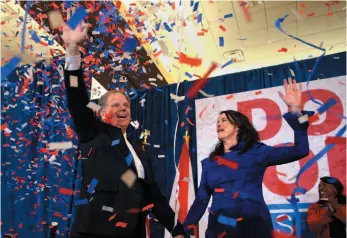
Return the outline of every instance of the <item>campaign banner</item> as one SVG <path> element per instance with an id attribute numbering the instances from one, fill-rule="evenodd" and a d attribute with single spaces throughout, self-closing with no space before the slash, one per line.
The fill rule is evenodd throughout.
<path id="1" fill-rule="evenodd" d="M 292 205 L 287 201 L 296 187 L 296 176 L 301 168 L 312 158 L 323 151 L 323 156 L 303 173 L 298 183 L 308 191 L 303 195 L 295 195 L 299 200 L 298 206 L 301 217 L 302 237 L 312 237 L 307 224 L 307 211 L 310 204 L 318 200 L 318 190 L 319 178 L 325 176 L 332 176 L 338 178 L 346 186 L 346 143 L 337 144 L 325 154 L 324 151 L 328 142 L 327 138 L 336 136 L 337 132 L 346 124 L 345 118 L 346 108 L 346 76 L 334 77 L 336 78 L 323 79 L 310 82 L 308 86 L 310 95 L 307 90 L 307 84 L 303 83 L 302 103 L 304 110 L 316 112 L 321 106 L 317 102 L 324 104 L 329 101 L 335 101 L 335 104 L 319 115 L 319 119 L 311 123 L 308 130 L 310 149 L 310 155 L 298 161 L 283 165 L 268 167 L 265 173 L 263 183 L 263 195 L 271 213 L 274 229 L 289 234 L 295 233 L 295 218 Z M 236 110 L 246 115 L 250 120 L 259 133 L 260 138 L 263 143 L 273 146 L 289 145 L 294 142 L 294 132 L 282 117 L 289 109 L 279 96 L 278 91 L 285 93 L 283 86 L 269 88 L 195 100 L 196 112 L 196 123 L 198 182 L 201 178 L 201 161 L 207 157 L 218 141 L 216 129 L 217 119 L 220 112 L 226 110 Z M 199 236 L 204 238 L 207 225 L 208 208 L 199 224 Z M 287 215 L 286 219 L 280 218 Z M 311 101 L 312 97 L 316 102 Z M 342 137 L 346 137 L 345 133 Z"/>

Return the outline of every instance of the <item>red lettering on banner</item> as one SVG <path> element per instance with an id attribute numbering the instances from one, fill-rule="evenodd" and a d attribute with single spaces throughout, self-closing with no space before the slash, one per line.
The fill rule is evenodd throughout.
<path id="1" fill-rule="evenodd" d="M 317 134 L 326 134 L 334 130 L 341 124 L 342 118 L 337 116 L 336 114 L 343 115 L 343 106 L 341 101 L 339 97 L 333 92 L 328 90 L 322 89 L 312 89 L 314 90 L 310 90 L 310 92 L 313 98 L 323 103 L 327 102 L 329 98 L 335 99 L 337 103 L 325 112 L 326 116 L 324 121 L 319 124 L 311 124 L 309 128 L 308 129 L 308 135 L 312 135 L 317 136 Z M 304 105 L 309 101 L 310 101 L 309 95 L 305 92 L 303 92 L 302 95 L 302 105 Z"/>
<path id="2" fill-rule="evenodd" d="M 346 194 L 346 144 L 335 144 L 335 146 L 327 153 L 329 168 L 330 176 L 337 178 L 344 186 L 344 192 L 342 193 Z"/>
<path id="3" fill-rule="evenodd" d="M 278 115 L 281 116 L 281 112 L 279 107 L 275 101 L 268 99 L 262 98 L 260 99 L 256 99 L 247 101 L 239 102 L 237 103 L 237 107 L 238 111 L 242 113 L 249 118 L 249 119 L 253 124 L 252 113 L 252 109 L 256 109 L 257 108 L 262 109 L 265 113 L 267 118 L 270 116 L 274 116 Z M 266 140 L 273 137 L 280 131 L 282 124 L 282 118 L 279 118 L 275 120 L 267 120 L 266 122 L 266 126 L 263 130 L 259 131 L 258 131 L 260 139 L 261 140 Z"/>
<path id="4" fill-rule="evenodd" d="M 292 192 L 296 187 L 296 183 L 295 185 L 296 179 L 294 178 L 290 183 L 286 183 L 280 180 L 279 180 L 277 171 L 276 166 L 272 166 L 267 168 L 265 173 L 263 182 L 266 187 L 273 193 L 282 196 L 291 196 Z M 304 188 L 308 191 L 312 189 L 318 179 L 318 164 L 314 163 L 309 169 L 302 174 L 299 180 L 299 186 Z M 310 154 L 304 158 L 297 161 L 299 164 L 301 169 L 309 160 L 315 156 L 311 150 Z M 291 146 L 294 144 L 292 143 L 287 146 Z"/>

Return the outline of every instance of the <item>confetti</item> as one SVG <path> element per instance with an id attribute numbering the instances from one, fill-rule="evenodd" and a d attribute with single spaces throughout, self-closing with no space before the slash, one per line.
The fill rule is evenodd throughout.
<path id="1" fill-rule="evenodd" d="M 120 179 L 130 188 L 132 187 L 135 182 L 137 178 L 137 177 L 131 169 L 128 169 L 126 172 L 121 175 Z"/>
<path id="2" fill-rule="evenodd" d="M 125 159 L 128 166 L 129 166 L 133 163 L 134 159 L 131 152 L 130 151 L 128 155 Z"/>
<path id="3" fill-rule="evenodd" d="M 222 193 L 226 191 L 225 190 L 224 188 L 216 188 L 214 191 L 218 193 Z"/>
<path id="4" fill-rule="evenodd" d="M 237 163 L 223 158 L 219 156 L 216 156 L 217 164 L 219 165 L 223 165 L 225 166 L 233 169 L 236 170 L 238 169 L 238 165 Z"/>
<path id="5" fill-rule="evenodd" d="M 59 188 L 59 193 L 62 194 L 72 196 L 73 194 L 73 190 L 71 189 L 63 188 Z"/>
<path id="6" fill-rule="evenodd" d="M 21 59 L 19 56 L 16 56 L 12 58 L 2 67 L 1 68 L 1 77 L 2 79 L 7 78 L 10 73 L 14 70 L 19 63 L 20 63 Z"/>
<path id="7" fill-rule="evenodd" d="M 33 40 L 37 43 L 40 43 L 41 40 L 37 34 L 34 30 L 29 30 L 29 34 L 31 35 L 32 39 Z"/>
<path id="8" fill-rule="evenodd" d="M 69 149 L 73 148 L 73 145 L 71 141 L 67 142 L 55 142 L 49 143 L 49 149 L 52 150 L 60 150 Z"/>
<path id="9" fill-rule="evenodd" d="M 220 47 L 224 47 L 224 37 L 219 37 L 219 45 Z"/>
<path id="10" fill-rule="evenodd" d="M 107 220 L 109 221 L 113 220 L 117 215 L 119 213 L 117 213 L 113 215 Z"/>
<path id="11" fill-rule="evenodd" d="M 158 158 L 165 158 L 165 155 L 158 155 Z"/>
<path id="12" fill-rule="evenodd" d="M 119 139 L 112 141 L 112 145 L 110 146 L 114 146 L 119 144 L 120 143 L 120 139 Z"/>
<path id="13" fill-rule="evenodd" d="M 67 23 L 68 26 L 73 30 L 77 27 L 80 22 L 87 16 L 87 12 L 84 8 L 80 7 L 76 10 L 75 14 L 71 17 Z"/>
<path id="14" fill-rule="evenodd" d="M 113 212 L 114 210 L 114 208 L 103 205 L 102 208 L 103 211 Z"/>
<path id="15" fill-rule="evenodd" d="M 185 64 L 196 67 L 201 65 L 202 63 L 202 59 L 198 58 L 193 58 L 189 57 L 183 53 L 181 51 L 179 54 L 179 62 L 183 64 Z"/>
<path id="16" fill-rule="evenodd" d="M 217 221 L 219 222 L 217 223 L 223 224 L 229 226 L 236 227 L 237 223 L 237 220 L 233 218 L 227 217 L 223 215 L 219 215 Z"/>
<path id="17" fill-rule="evenodd" d="M 279 52 L 283 52 L 285 53 L 289 50 L 286 48 L 282 47 L 283 48 L 276 50 Z"/>
<path id="18" fill-rule="evenodd" d="M 77 88 L 78 86 L 78 77 L 74 75 L 70 75 L 69 80 L 70 78 L 70 87 L 74 87 Z"/>
<path id="19" fill-rule="evenodd" d="M 203 96 L 208 97 L 213 97 L 216 95 L 212 94 L 208 94 L 202 90 L 199 90 L 199 91 Z"/>
<path id="20" fill-rule="evenodd" d="M 127 227 L 127 223 L 123 222 L 117 222 L 115 226 L 118 227 L 122 227 L 123 228 Z"/>
<path id="21" fill-rule="evenodd" d="M 335 99 L 331 98 L 330 99 L 319 108 L 318 107 L 318 111 L 321 115 L 323 113 L 336 104 L 338 102 Z"/>
<path id="22" fill-rule="evenodd" d="M 87 191 L 88 193 L 92 194 L 94 191 L 98 183 L 98 180 L 94 178 L 93 178 Z"/>
<path id="23" fill-rule="evenodd" d="M 152 204 L 150 204 L 146 206 L 143 208 L 142 207 L 142 212 L 143 212 L 150 209 L 154 207 L 154 206 L 153 202 Z"/>
<path id="24" fill-rule="evenodd" d="M 60 11 L 56 10 L 48 12 L 48 16 L 50 27 L 53 29 L 55 29 L 64 24 L 64 21 L 61 15 Z"/>
<path id="25" fill-rule="evenodd" d="M 88 199 L 86 198 L 78 200 L 77 200 L 75 204 L 77 206 L 83 205 L 87 205 L 88 203 Z"/>
<path id="26" fill-rule="evenodd" d="M 232 64 L 234 61 L 234 59 L 232 59 L 230 60 L 223 65 L 222 66 L 221 68 L 223 69 L 223 68 L 227 67 L 227 66 Z"/>
<path id="27" fill-rule="evenodd" d="M 226 28 L 222 25 L 220 25 L 219 27 L 224 33 L 226 30 Z"/>
<path id="28" fill-rule="evenodd" d="M 98 105 L 92 102 L 89 102 L 87 105 L 87 107 L 91 109 L 95 112 L 99 112 L 101 109 L 102 108 Z"/>
<path id="29" fill-rule="evenodd" d="M 234 17 L 233 16 L 233 14 L 232 13 L 224 15 L 224 17 L 225 19 L 230 18 Z"/>
<path id="30" fill-rule="evenodd" d="M 136 129 L 140 128 L 139 127 L 139 123 L 136 119 L 136 121 L 131 121 L 130 124 Z"/>
<path id="31" fill-rule="evenodd" d="M 212 63 L 209 69 L 202 78 L 194 82 L 194 83 L 188 91 L 186 95 L 189 99 L 190 99 L 194 98 L 199 91 L 207 82 L 211 73 L 219 66 L 215 63 Z"/>
<path id="32" fill-rule="evenodd" d="M 295 77 L 295 74 L 293 70 L 291 69 L 289 69 L 291 73 L 292 76 Z"/>

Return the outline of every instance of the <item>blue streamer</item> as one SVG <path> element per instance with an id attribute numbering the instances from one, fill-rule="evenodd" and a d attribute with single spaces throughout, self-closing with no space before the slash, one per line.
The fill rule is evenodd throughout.
<path id="1" fill-rule="evenodd" d="M 233 218 L 228 217 L 223 215 L 219 215 L 218 218 L 218 223 L 223 224 L 229 226 L 236 227 L 237 223 L 237 220 Z"/>
<path id="2" fill-rule="evenodd" d="M 92 194 L 94 190 L 98 183 L 98 180 L 94 178 L 93 178 L 87 191 L 88 193 Z"/>
<path id="3" fill-rule="evenodd" d="M 23 53 L 25 49 L 25 40 L 26 28 L 27 20 L 28 12 L 30 8 L 30 7 L 33 2 L 29 1 L 27 1 L 26 6 L 25 12 L 24 21 L 21 39 L 21 53 Z"/>
<path id="4" fill-rule="evenodd" d="M 232 59 L 230 60 L 223 65 L 222 68 L 223 68 L 233 63 L 234 59 Z"/>
<path id="5" fill-rule="evenodd" d="M 14 70 L 21 60 L 21 58 L 17 56 L 15 56 L 9 60 L 2 68 L 1 66 L 1 81 L 7 77 L 8 77 L 9 74 Z"/>
<path id="6" fill-rule="evenodd" d="M 78 25 L 85 17 L 87 14 L 87 13 L 84 8 L 80 7 L 76 10 L 76 11 L 74 15 L 71 17 L 67 23 L 67 24 L 70 28 L 74 30 Z"/>
<path id="7" fill-rule="evenodd" d="M 329 99 L 328 100 L 328 101 L 319 108 L 318 111 L 320 114 L 324 113 L 324 112 L 336 104 L 338 102 L 335 99 L 331 98 Z"/>

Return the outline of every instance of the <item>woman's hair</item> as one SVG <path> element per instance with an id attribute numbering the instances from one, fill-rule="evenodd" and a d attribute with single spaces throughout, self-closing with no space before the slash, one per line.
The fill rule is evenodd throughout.
<path id="1" fill-rule="evenodd" d="M 228 111 L 224 111 L 220 112 L 220 115 L 224 113 L 226 116 L 229 122 L 234 125 L 238 128 L 237 140 L 238 144 L 241 141 L 245 142 L 244 143 L 244 147 L 240 150 L 239 154 L 242 154 L 246 152 L 250 149 L 259 141 L 259 137 L 258 133 L 249 120 L 245 115 L 239 112 L 231 110 L 226 110 Z M 220 140 L 216 145 L 214 149 L 210 154 L 209 158 L 213 160 L 215 156 L 220 156 L 224 154 L 224 146 L 222 141 Z"/>
<path id="2" fill-rule="evenodd" d="M 340 204 L 345 204 L 346 202 L 346 197 L 343 193 L 344 187 L 342 183 L 336 178 L 335 177 L 331 177 L 325 176 L 320 178 L 321 181 L 327 184 L 330 184 L 334 186 L 337 192 L 337 199 Z"/>

